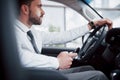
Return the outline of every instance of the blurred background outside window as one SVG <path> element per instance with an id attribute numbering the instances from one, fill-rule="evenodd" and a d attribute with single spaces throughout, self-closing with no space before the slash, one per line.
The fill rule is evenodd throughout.
<path id="1" fill-rule="evenodd" d="M 42 0 L 43 6 L 43 8 L 45 12 L 45 14 L 43 18 L 43 22 L 42 25 L 38 25 L 34 27 L 38 29 L 39 30 L 40 30 L 48 32 L 57 32 L 69 30 L 74 28 L 79 27 L 88 23 L 89 22 L 85 19 L 79 14 L 75 11 L 59 3 L 54 2 L 45 0 Z M 104 18 L 108 18 L 112 20 L 113 20 L 113 27 L 120 27 L 120 0 L 94 0 L 89 4 L 98 11 Z M 81 47 L 82 45 L 82 41 L 80 37 L 79 39 L 77 39 L 73 41 L 66 44 L 58 45 L 44 45 L 44 47 L 63 47 L 74 48 Z"/>

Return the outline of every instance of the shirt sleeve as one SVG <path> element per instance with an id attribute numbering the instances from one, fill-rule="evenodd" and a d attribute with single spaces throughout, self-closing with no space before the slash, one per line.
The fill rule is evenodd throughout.
<path id="1" fill-rule="evenodd" d="M 34 52 L 29 51 L 26 47 L 26 49 L 24 48 L 20 48 L 19 46 L 19 52 L 20 56 L 19 54 L 20 58 L 21 64 L 25 67 L 40 68 L 52 68 L 57 69 L 59 66 L 59 62 L 57 58 L 55 57 L 48 56 L 40 54 L 37 54 Z"/>
<path id="2" fill-rule="evenodd" d="M 59 32 L 44 32 L 40 33 L 42 34 L 42 38 L 43 42 L 42 40 L 43 44 L 47 45 L 45 44 L 61 44 L 69 42 L 74 40 L 86 34 L 89 30 L 87 26 L 87 25 L 83 26 L 67 31 Z"/>
<path id="3" fill-rule="evenodd" d="M 15 25 L 16 38 L 18 51 L 20 60 L 23 67 L 27 67 L 38 68 L 52 68 L 57 69 L 59 66 L 59 62 L 57 58 L 55 57 L 48 56 L 40 54 L 35 53 L 34 49 L 28 37 L 26 32 L 29 30 L 27 27 L 20 22 L 18 22 L 17 25 Z M 41 40 L 41 39 L 38 38 L 39 43 L 41 43 L 41 44 L 37 44 L 39 45 L 41 46 L 38 46 L 39 50 L 41 50 L 42 46 Z M 36 36 L 35 38 L 37 38 Z"/>
<path id="4" fill-rule="evenodd" d="M 18 46 L 17 44 L 19 55 L 20 60 L 23 67 L 27 67 L 38 68 L 49 68 L 58 69 L 59 65 L 59 62 L 57 58 L 56 57 L 48 56 L 42 54 L 38 54 L 34 52 L 35 51 L 31 49 L 30 46 L 24 45 L 26 44 L 24 42 L 27 42 L 25 41 L 23 42 L 23 39 L 21 41 L 20 38 L 19 41 L 17 41 Z"/>

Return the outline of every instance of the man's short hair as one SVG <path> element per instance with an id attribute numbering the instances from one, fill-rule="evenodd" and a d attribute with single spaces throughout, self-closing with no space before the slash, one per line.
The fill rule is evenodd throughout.
<path id="1" fill-rule="evenodd" d="M 18 16 L 20 13 L 20 9 L 23 4 L 30 5 L 33 0 L 17 0 L 17 4 Z"/>

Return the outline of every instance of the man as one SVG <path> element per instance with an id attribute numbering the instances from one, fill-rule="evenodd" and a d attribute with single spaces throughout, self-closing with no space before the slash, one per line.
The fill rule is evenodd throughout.
<path id="1" fill-rule="evenodd" d="M 35 25 L 40 25 L 42 22 L 42 18 L 45 13 L 42 8 L 42 5 L 41 0 L 18 0 L 18 17 L 17 21 L 15 25 L 16 31 L 16 35 L 18 44 L 18 48 L 20 53 L 20 57 L 22 65 L 25 67 L 41 68 L 41 67 L 53 69 L 60 69 L 60 71 L 64 73 L 69 79 L 70 80 L 107 80 L 107 79 L 103 73 L 99 71 L 92 70 L 90 71 L 86 71 L 80 72 L 80 67 L 71 69 L 69 69 L 72 64 L 73 58 L 77 56 L 77 53 L 75 53 L 64 51 L 60 53 L 59 54 L 57 57 L 46 56 L 42 54 L 40 54 L 41 50 L 43 44 L 50 44 L 65 43 L 72 40 L 77 38 L 81 36 L 87 32 L 92 28 L 91 25 L 88 24 L 88 28 L 86 27 L 78 28 L 67 32 L 57 33 L 49 33 L 41 32 L 36 30 L 32 27 L 33 23 Z M 106 19 L 101 19 L 103 20 L 93 21 L 94 25 L 96 25 L 100 26 L 106 24 L 110 27 L 109 28 L 110 30 L 112 27 L 112 23 L 110 20 Z M 81 33 L 82 29 L 84 29 L 87 31 L 82 32 Z M 31 37 L 32 33 L 33 34 L 32 38 Z M 33 37 L 35 39 L 33 40 L 32 40 Z M 64 34 L 64 38 L 63 36 Z M 37 50 L 36 48 L 37 46 Z"/>

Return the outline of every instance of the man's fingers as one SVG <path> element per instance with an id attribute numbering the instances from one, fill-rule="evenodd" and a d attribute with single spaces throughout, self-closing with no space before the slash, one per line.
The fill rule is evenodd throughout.
<path id="1" fill-rule="evenodd" d="M 77 56 L 77 53 L 72 53 L 71 51 L 68 55 L 73 58 Z"/>
<path id="2" fill-rule="evenodd" d="M 108 22 L 109 29 L 112 29 L 113 22 L 111 20 L 107 19 L 107 24 Z"/>
<path id="3" fill-rule="evenodd" d="M 100 20 L 94 21 L 94 24 L 97 26 L 101 26 L 106 24 L 107 26 L 108 24 L 108 28 L 111 29 L 112 29 L 113 23 L 112 21 L 106 18 Z"/>

